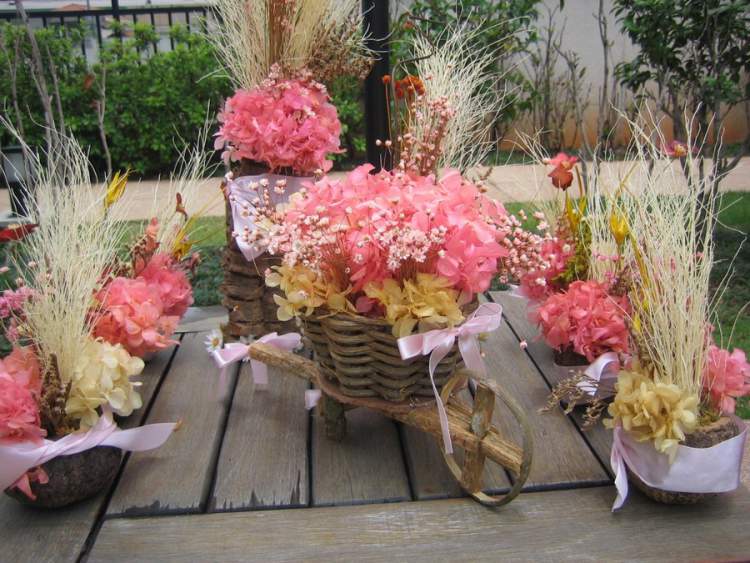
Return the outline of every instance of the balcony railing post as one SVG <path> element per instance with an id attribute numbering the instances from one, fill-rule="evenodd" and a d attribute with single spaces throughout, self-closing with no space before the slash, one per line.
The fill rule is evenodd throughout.
<path id="1" fill-rule="evenodd" d="M 368 46 L 378 53 L 378 58 L 365 82 L 365 105 L 367 156 L 368 161 L 379 169 L 381 162 L 385 168 L 390 168 L 392 163 L 385 159 L 384 153 L 376 144 L 376 140 L 386 140 L 388 130 L 387 113 L 385 92 L 382 81 L 383 76 L 390 73 L 389 50 L 388 36 L 389 32 L 389 0 L 363 0 L 365 31 L 369 33 Z"/>

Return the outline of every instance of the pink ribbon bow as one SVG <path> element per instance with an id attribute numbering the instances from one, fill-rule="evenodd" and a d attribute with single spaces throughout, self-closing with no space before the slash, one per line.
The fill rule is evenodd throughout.
<path id="1" fill-rule="evenodd" d="M 743 429 L 739 435 L 709 448 L 694 448 L 678 444 L 676 454 L 671 464 L 669 456 L 656 450 L 651 441 L 638 442 L 626 431 L 619 426 L 614 429 L 610 463 L 615 476 L 617 495 L 612 508 L 613 512 L 621 508 L 628 496 L 628 485 L 627 468 L 648 486 L 668 491 L 699 493 L 720 493 L 735 490 L 740 484 L 740 475 L 747 432 L 746 424 L 735 416 L 735 422 Z"/>
<path id="2" fill-rule="evenodd" d="M 212 356 L 220 370 L 220 380 L 219 387 L 220 397 L 225 395 L 227 384 L 227 371 L 229 366 L 249 358 L 249 345 L 244 343 L 229 343 L 219 350 L 213 350 Z M 274 332 L 259 338 L 255 342 L 266 344 L 285 350 L 291 351 L 300 346 L 301 340 L 301 335 L 297 333 L 288 333 L 281 336 Z M 267 385 L 268 377 L 267 364 L 250 358 L 252 375 L 255 384 L 261 386 Z"/>
<path id="3" fill-rule="evenodd" d="M 476 310 L 463 324 L 457 327 L 431 331 L 408 336 L 398 339 L 398 346 L 402 359 L 407 359 L 421 355 L 429 355 L 429 373 L 434 394 L 436 399 L 445 450 L 449 455 L 453 453 L 452 443 L 449 430 L 447 414 L 434 381 L 434 370 L 440 362 L 450 351 L 457 338 L 459 350 L 467 368 L 484 376 L 486 372 L 481 356 L 477 335 L 481 333 L 490 332 L 499 328 L 502 318 L 502 307 L 495 303 L 483 303 Z"/>
<path id="4" fill-rule="evenodd" d="M 146 451 L 160 447 L 169 437 L 176 427 L 175 423 L 158 423 L 125 430 L 119 429 L 113 420 L 111 412 L 105 410 L 94 427 L 87 431 L 67 435 L 56 441 L 44 440 L 40 443 L 28 442 L 14 444 L 0 445 L 0 490 L 4 490 L 18 481 L 32 468 L 39 466 L 56 457 L 76 454 L 100 446 L 109 446 L 132 452 Z"/>

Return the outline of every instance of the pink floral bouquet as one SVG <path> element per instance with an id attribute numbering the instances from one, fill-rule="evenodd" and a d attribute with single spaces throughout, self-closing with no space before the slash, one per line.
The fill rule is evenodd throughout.
<path id="1" fill-rule="evenodd" d="M 531 319 L 538 324 L 545 341 L 552 347 L 560 351 L 569 348 L 592 362 L 599 356 L 606 352 L 628 353 L 629 349 L 629 328 L 628 324 L 629 306 L 627 297 L 617 297 L 610 295 L 608 287 L 604 284 L 591 280 L 573 282 L 566 291 L 551 295 L 530 314 Z"/>
<path id="2" fill-rule="evenodd" d="M 270 75 L 260 86 L 252 90 L 237 90 L 233 96 L 226 101 L 224 109 L 219 115 L 220 129 L 216 136 L 216 150 L 225 149 L 224 155 L 225 161 L 245 159 L 265 165 L 272 171 L 291 170 L 294 174 L 307 176 L 319 169 L 327 171 L 333 166 L 327 155 L 339 152 L 341 127 L 336 109 L 330 102 L 325 86 L 314 81 L 309 73 L 301 71 L 293 78 L 282 78 L 279 66 L 274 66 Z"/>
<path id="3" fill-rule="evenodd" d="M 318 308 L 388 319 L 398 337 L 411 333 L 418 323 L 456 325 L 464 319 L 461 306 L 471 301 L 476 293 L 486 291 L 496 274 L 511 275 L 518 263 L 530 263 L 539 259 L 526 235 L 500 203 L 485 197 L 473 183 L 467 181 L 456 171 L 447 171 L 440 180 L 407 171 L 371 173 L 372 165 L 362 165 L 342 180 L 324 179 L 309 186 L 293 198 L 281 221 L 271 232 L 269 250 L 284 256 L 283 265 L 267 275 L 267 283 L 281 288 L 286 298 L 277 297 L 280 319 L 310 314 Z"/>
<path id="4" fill-rule="evenodd" d="M 121 344 L 131 355 L 142 357 L 178 343 L 171 338 L 181 318 L 193 302 L 192 288 L 186 274 L 187 267 L 183 265 L 174 253 L 160 252 L 156 237 L 159 225 L 153 220 L 132 252 L 132 265 L 120 275 L 114 277 L 95 295 L 101 311 L 94 329 L 94 335 L 112 344 Z"/>

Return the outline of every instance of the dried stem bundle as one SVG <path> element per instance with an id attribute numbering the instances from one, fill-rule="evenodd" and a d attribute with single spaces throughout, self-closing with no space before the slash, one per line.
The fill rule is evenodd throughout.
<path id="1" fill-rule="evenodd" d="M 501 111 L 504 105 L 504 94 L 498 95 L 497 85 L 499 78 L 490 73 L 494 60 L 491 46 L 477 48 L 476 31 L 462 26 L 455 26 L 446 29 L 434 40 L 422 35 L 415 37 L 410 46 L 417 74 L 424 81 L 425 93 L 418 98 L 413 110 L 415 114 L 410 116 L 411 132 L 417 139 L 428 139 L 432 133 L 431 128 L 439 119 L 433 112 L 440 111 L 440 105 L 434 102 L 445 99 L 453 114 L 447 125 L 437 163 L 437 168 L 454 167 L 464 171 L 481 164 L 494 145 L 491 134 L 496 115 Z"/>
<path id="2" fill-rule="evenodd" d="M 368 71 L 374 54 L 365 47 L 360 1 L 356 0 L 214 0 L 214 8 L 219 22 L 218 29 L 210 31 L 208 38 L 214 45 L 230 77 L 237 88 L 251 89 L 257 86 L 269 75 L 272 65 L 277 64 L 293 72 L 305 67 L 314 73 L 316 80 L 325 81 L 339 75 L 364 76 Z"/>
<path id="3" fill-rule="evenodd" d="M 25 239 L 15 264 L 26 285 L 35 290 L 36 296 L 24 306 L 24 318 L 19 331 L 34 343 L 47 372 L 54 371 L 50 362 L 56 362 L 63 385 L 68 383 L 83 343 L 91 334 L 98 317 L 93 296 L 104 284 L 106 273 L 116 265 L 118 249 L 125 234 L 126 225 L 104 208 L 100 190 L 91 187 L 89 159 L 75 139 L 59 135 L 57 141 L 41 158 L 35 157 L 32 166 L 36 180 L 34 192 L 36 199 L 32 207 L 32 218 L 38 225 L 34 233 Z"/>

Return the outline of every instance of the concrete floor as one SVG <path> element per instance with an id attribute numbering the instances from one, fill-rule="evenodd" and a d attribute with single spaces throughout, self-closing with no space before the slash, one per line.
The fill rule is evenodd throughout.
<path id="1" fill-rule="evenodd" d="M 503 202 L 522 201 L 529 201 L 539 198 L 552 198 L 558 193 L 546 178 L 547 169 L 543 166 L 523 165 L 495 166 L 485 183 L 490 196 Z M 130 182 L 124 197 L 124 219 L 145 219 L 150 217 L 154 208 L 165 204 L 169 196 L 165 182 L 151 181 Z M 200 207 L 208 205 L 206 215 L 213 216 L 221 216 L 224 212 L 224 204 L 219 192 L 220 178 L 210 178 L 203 181 L 203 187 L 200 191 L 201 198 Z M 721 187 L 722 191 L 750 191 L 750 158 L 743 158 L 738 165 L 723 181 Z M 618 179 L 623 177 L 631 167 L 627 162 L 607 163 L 603 168 L 602 176 L 605 180 L 604 184 L 610 189 L 615 189 L 618 183 Z M 0 192 L 0 214 L 7 213 L 10 208 L 8 191 L 3 188 Z M 342 177 L 344 173 L 332 173 L 332 177 Z M 486 169 L 479 172 L 486 175 Z"/>

